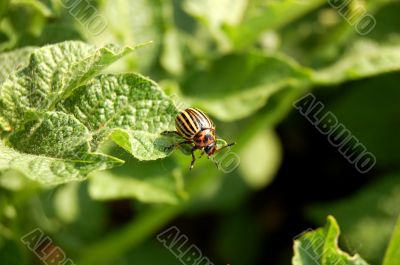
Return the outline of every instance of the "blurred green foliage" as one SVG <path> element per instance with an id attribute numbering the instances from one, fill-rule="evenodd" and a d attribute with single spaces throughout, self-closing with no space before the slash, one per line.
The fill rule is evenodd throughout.
<path id="1" fill-rule="evenodd" d="M 209 247 L 203 251 L 215 264 L 284 264 L 292 258 L 291 240 L 309 225 L 322 225 L 327 215 L 333 215 L 342 228 L 341 247 L 351 254 L 359 253 L 370 264 L 382 263 L 387 248 L 384 265 L 398 264 L 399 225 L 387 249 L 399 212 L 399 104 L 400 37 L 398 16 L 400 5 L 396 0 L 333 1 L 342 7 L 341 11 L 330 5 L 332 1 L 310 0 L 220 0 L 216 1 L 176 0 L 2 0 L 0 4 L 0 120 L 2 141 L 0 148 L 0 264 L 41 264 L 40 260 L 21 243 L 20 238 L 38 227 L 77 264 L 180 264 L 178 260 L 156 240 L 156 234 L 173 223 L 183 222 L 186 229 L 198 230 L 191 225 L 205 224 L 188 241 Z M 304 184 L 297 189 L 315 185 L 320 193 L 333 193 L 337 196 L 331 200 L 307 199 L 282 192 L 273 185 L 286 177 L 288 153 L 299 150 L 299 157 L 309 157 L 306 139 L 299 139 L 301 128 L 308 125 L 306 119 L 294 113 L 293 102 L 308 91 L 314 92 L 337 117 L 378 159 L 375 168 L 358 183 L 354 171 L 347 171 L 343 176 L 333 163 L 325 166 L 335 181 L 322 180 L 316 184 L 304 171 L 295 174 Z M 205 158 L 197 159 L 194 170 L 188 171 L 190 157 L 185 150 L 166 151 L 158 149 L 153 140 L 158 139 L 164 145 L 172 142 L 159 133 L 172 128 L 176 109 L 198 106 L 211 116 L 217 125 L 217 134 L 225 140 L 238 142 L 231 150 L 241 159 L 238 169 L 226 175 Z M 116 122 L 96 130 L 85 130 L 98 125 L 108 101 L 117 101 L 109 91 L 123 93 L 125 87 L 138 88 L 129 98 L 134 109 L 144 108 L 143 116 L 121 129 Z M 322 235 L 333 256 L 344 255 L 335 243 L 339 232 L 336 222 L 331 216 L 326 226 L 302 237 L 306 241 L 316 235 Z M 72 133 L 51 128 L 61 120 L 48 113 L 55 110 L 79 117 L 78 110 L 90 102 L 92 116 L 88 119 L 60 119 L 77 130 Z M 367 36 L 360 34 L 347 18 L 358 15 L 361 9 L 375 17 L 376 25 Z M 262 255 L 281 235 L 289 238 L 286 249 L 277 249 L 274 258 Z M 139 103 L 144 99 L 170 106 L 161 119 L 149 105 Z M 296 215 L 280 200 L 280 196 L 302 202 L 297 219 L 290 220 Z M 49 133 L 36 138 L 29 133 L 41 126 Z M 319 251 L 308 244 L 305 251 L 297 243 L 297 254 L 307 255 L 307 251 Z M 296 231 L 281 231 L 283 221 L 295 225 Z M 94 31 L 92 21 L 106 22 L 101 31 Z M 293 264 L 312 264 L 305 258 L 294 257 Z M 33 83 L 43 92 L 30 99 Z M 290 128 L 292 137 L 282 137 L 280 128 Z M 261 210 L 256 215 L 252 204 L 260 198 Z M 312 173 L 317 161 L 307 161 L 306 168 Z M 277 200 L 263 201 L 263 192 L 268 192 Z M 95 93 L 97 102 L 80 100 Z M 51 104 L 42 108 L 36 106 L 43 98 Z M 16 83 L 24 88 L 26 93 L 16 94 Z M 153 41 L 132 51 L 131 46 Z M 333 264 L 327 257 L 319 264 Z M 67 101 L 60 102 L 60 96 L 71 96 Z M 354 187 L 349 194 L 342 194 L 349 186 Z M 119 116 L 129 119 L 132 113 L 124 113 Z M 47 79 L 41 79 L 41 73 L 50 73 Z M 151 120 L 154 127 L 141 126 Z M 57 44 L 40 50 L 36 47 Z M 230 152 L 217 155 L 220 160 Z M 48 116 L 36 115 L 43 110 Z M 127 78 L 114 81 L 115 76 Z M 361 259 L 353 264 L 365 264 Z M 142 75 L 121 74 L 136 72 Z"/>

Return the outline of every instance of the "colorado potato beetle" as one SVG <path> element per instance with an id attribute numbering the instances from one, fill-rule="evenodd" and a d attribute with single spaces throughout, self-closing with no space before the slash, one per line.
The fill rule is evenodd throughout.
<path id="1" fill-rule="evenodd" d="M 176 144 L 175 146 L 178 146 L 182 144 L 192 144 L 193 146 L 191 150 L 192 159 L 190 169 L 192 169 L 194 165 L 196 159 L 193 152 L 197 149 L 202 150 L 202 155 L 205 153 L 212 158 L 218 169 L 218 164 L 213 155 L 218 152 L 227 147 L 236 144 L 232 143 L 226 145 L 221 148 L 217 148 L 217 138 L 215 132 L 215 126 L 211 119 L 202 111 L 196 108 L 188 108 L 176 115 L 175 121 L 176 133 L 186 140 Z"/>

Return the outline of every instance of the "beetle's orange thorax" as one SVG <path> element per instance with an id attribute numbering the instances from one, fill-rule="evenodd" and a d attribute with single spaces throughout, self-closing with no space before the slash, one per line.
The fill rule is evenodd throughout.
<path id="1" fill-rule="evenodd" d="M 215 133 L 214 129 L 204 129 L 196 134 L 193 139 L 196 148 L 201 149 L 215 142 Z"/>

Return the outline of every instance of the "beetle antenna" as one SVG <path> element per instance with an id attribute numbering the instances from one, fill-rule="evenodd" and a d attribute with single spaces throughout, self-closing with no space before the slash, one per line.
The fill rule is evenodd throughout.
<path id="1" fill-rule="evenodd" d="M 211 157 L 218 170 L 219 170 L 219 165 L 214 156 Z"/>
<path id="2" fill-rule="evenodd" d="M 219 152 L 225 148 L 232 146 L 236 144 L 236 142 L 232 142 L 232 143 L 226 145 L 215 151 L 218 152 Z"/>
<path id="3" fill-rule="evenodd" d="M 190 167 L 190 170 L 192 170 L 196 159 L 194 155 L 195 147 L 193 147 L 191 153 L 192 159 Z"/>

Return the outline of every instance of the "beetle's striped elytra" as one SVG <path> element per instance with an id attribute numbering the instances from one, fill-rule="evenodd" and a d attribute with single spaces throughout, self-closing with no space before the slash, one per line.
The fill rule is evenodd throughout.
<path id="1" fill-rule="evenodd" d="M 200 149 L 210 157 L 215 153 L 218 152 L 224 148 L 234 145 L 235 143 L 228 144 L 218 149 L 216 142 L 217 138 L 215 132 L 215 126 L 211 119 L 202 111 L 198 109 L 194 108 L 188 108 L 179 113 L 176 117 L 175 121 L 176 133 L 185 139 L 185 141 L 176 144 L 175 146 L 178 146 L 182 144 L 192 144 L 193 146 L 191 152 L 192 156 L 192 160 L 190 168 L 192 170 L 195 160 L 194 152 L 196 149 Z M 213 159 L 217 166 L 218 168 L 218 165 L 214 159 Z"/>
<path id="2" fill-rule="evenodd" d="M 179 134 L 186 139 L 193 139 L 196 135 L 198 133 L 203 129 L 210 129 L 215 130 L 215 127 L 211 120 L 201 111 L 197 109 L 193 108 L 188 108 L 178 114 L 175 120 L 175 124 L 178 134 Z"/>

